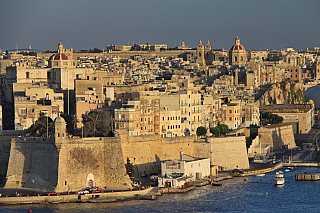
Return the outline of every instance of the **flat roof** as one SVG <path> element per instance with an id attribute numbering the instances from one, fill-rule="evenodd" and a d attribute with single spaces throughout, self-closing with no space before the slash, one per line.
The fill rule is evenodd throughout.
<path id="1" fill-rule="evenodd" d="M 312 109 L 312 105 L 310 104 L 274 104 L 270 105 L 264 105 L 260 106 L 260 111 L 270 111 L 274 113 L 305 113 Z"/>

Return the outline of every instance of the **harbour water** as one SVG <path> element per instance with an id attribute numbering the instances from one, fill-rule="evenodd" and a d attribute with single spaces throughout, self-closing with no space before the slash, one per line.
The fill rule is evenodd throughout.
<path id="1" fill-rule="evenodd" d="M 234 179 L 223 181 L 223 186 L 212 186 L 208 185 L 183 194 L 166 194 L 161 196 L 156 200 L 132 200 L 123 202 L 111 203 L 89 203 L 35 205 L 5 206 L 0 206 L 0 212 L 15 212 L 19 213 L 27 212 L 31 208 L 33 213 L 41 212 L 44 213 L 55 212 L 59 213 L 90 212 L 95 212 L 99 213 L 106 212 L 198 212 L 320 212 L 320 204 L 319 200 L 320 188 L 320 181 L 295 181 L 295 173 L 320 173 L 320 168 L 295 168 L 286 173 L 283 167 L 285 184 L 281 186 L 274 186 L 273 181 L 275 172 L 269 173 L 264 177 L 260 177 L 250 176 L 246 182 L 242 177 Z"/>

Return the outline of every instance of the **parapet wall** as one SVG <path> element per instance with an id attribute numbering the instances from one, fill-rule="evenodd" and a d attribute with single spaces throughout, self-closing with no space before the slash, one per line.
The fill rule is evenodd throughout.
<path id="1" fill-rule="evenodd" d="M 290 124 L 275 124 L 266 127 L 262 127 L 258 129 L 259 139 L 260 143 L 264 145 L 268 144 L 276 150 L 284 146 L 288 146 L 289 150 L 295 147 L 296 146 L 293 132 L 292 125 Z"/>

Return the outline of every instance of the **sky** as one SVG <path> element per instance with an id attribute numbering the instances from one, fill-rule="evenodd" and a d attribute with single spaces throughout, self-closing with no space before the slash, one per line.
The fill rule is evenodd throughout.
<path id="1" fill-rule="evenodd" d="M 102 49 L 111 44 L 123 45 L 142 44 L 166 44 L 170 47 L 174 47 L 183 41 L 190 47 L 195 48 L 200 40 L 205 43 L 209 40 L 213 49 L 230 49 L 235 42 L 235 37 L 239 37 L 242 45 L 248 50 L 282 49 L 291 47 L 298 51 L 320 46 L 320 0 L 187 0 L 60 0 L 0 0 L 0 49 L 4 50 L 20 48 L 27 48 L 29 44 L 35 49 L 44 51 L 49 50 L 57 50 L 60 39 L 65 48 L 72 48 L 76 51 L 97 48 Z"/>

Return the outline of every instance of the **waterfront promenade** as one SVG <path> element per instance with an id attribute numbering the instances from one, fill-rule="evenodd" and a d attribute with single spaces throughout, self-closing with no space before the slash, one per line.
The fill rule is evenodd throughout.
<path id="1" fill-rule="evenodd" d="M 43 192 L 42 196 L 40 190 L 38 196 L 26 196 L 26 194 L 22 194 L 25 196 L 12 196 L 13 189 L 11 190 L 11 194 L 10 196 L 3 194 L 0 198 L 0 205 L 32 204 L 40 204 L 47 203 L 51 204 L 58 203 L 101 203 L 116 202 L 128 200 L 133 199 L 140 199 L 151 200 L 156 199 L 157 196 L 161 196 L 162 194 L 173 193 L 184 193 L 194 189 L 197 187 L 201 187 L 209 184 L 209 180 L 210 181 L 220 182 L 224 180 L 236 178 L 242 178 L 247 176 L 251 176 L 259 174 L 272 172 L 276 170 L 280 169 L 284 167 L 320 167 L 319 163 L 306 162 L 308 163 L 299 162 L 285 163 L 280 162 L 271 166 L 267 163 L 252 165 L 253 169 L 249 170 L 243 171 L 243 173 L 238 175 L 234 175 L 231 171 L 223 171 L 219 173 L 219 175 L 194 181 L 193 185 L 189 187 L 181 189 L 153 187 L 149 186 L 128 191 L 106 192 L 90 194 L 79 195 L 75 193 L 63 194 L 53 194 L 49 196 Z M 18 189 L 20 193 L 23 190 L 26 192 L 33 189 Z"/>

